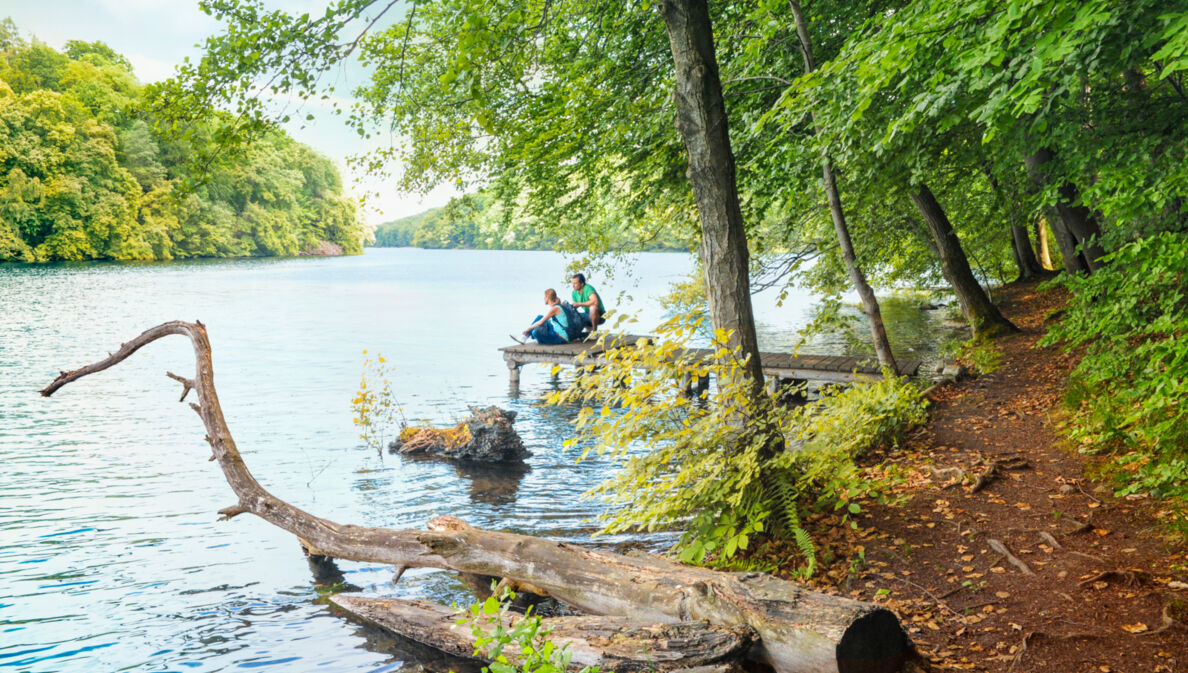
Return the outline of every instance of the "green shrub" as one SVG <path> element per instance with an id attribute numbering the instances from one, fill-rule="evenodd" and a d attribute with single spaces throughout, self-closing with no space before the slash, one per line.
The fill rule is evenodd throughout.
<path id="1" fill-rule="evenodd" d="M 613 504 L 604 517 L 604 533 L 635 529 L 684 531 L 677 548 L 683 562 L 733 564 L 760 539 L 794 540 L 804 557 L 802 572 L 810 575 L 816 565 L 815 547 L 801 523 L 809 510 L 840 510 L 844 517 L 859 511 L 858 499 L 877 494 L 881 485 L 863 479 L 852 459 L 874 445 L 898 441 L 905 429 L 924 420 L 922 396 L 910 383 L 894 378 L 851 386 L 805 406 L 788 408 L 768 394 L 755 394 L 751 381 L 742 375 L 739 353 L 725 346 L 728 335 L 719 331 L 710 361 L 692 361 L 682 346 L 699 329 L 698 320 L 679 316 L 661 328 L 657 343 L 607 350 L 598 366 L 583 367 L 569 387 L 551 396 L 550 402 L 583 404 L 576 421 L 578 433 L 572 441 L 595 451 L 622 459 L 624 468 L 590 492 Z M 687 373 L 716 378 L 716 390 L 695 396 L 683 395 L 679 381 Z"/>
<path id="2" fill-rule="evenodd" d="M 968 340 L 954 343 L 945 349 L 960 363 L 969 367 L 979 376 L 991 373 L 1001 368 L 1001 351 L 996 348 L 991 341 L 985 339 L 973 338 Z"/>
<path id="3" fill-rule="evenodd" d="M 482 669 L 485 673 L 566 673 L 573 658 L 567 644 L 558 646 L 549 639 L 550 629 L 542 627 L 541 617 L 532 615 L 532 607 L 509 628 L 504 623 L 515 592 L 505 591 L 501 597 L 491 596 L 470 606 L 468 615 L 457 620 L 457 626 L 468 626 L 475 639 L 475 655 L 491 660 L 491 665 Z M 580 673 L 598 673 L 600 667 L 584 667 Z"/>
<path id="4" fill-rule="evenodd" d="M 1072 296 L 1064 318 L 1041 340 L 1041 345 L 1060 344 L 1067 350 L 1084 346 L 1084 355 L 1071 377 L 1064 401 L 1071 407 L 1068 435 L 1088 453 L 1113 452 L 1120 495 L 1145 492 L 1158 496 L 1188 496 L 1188 406 L 1185 402 L 1188 385 L 1188 301 L 1185 291 L 1188 274 L 1188 235 L 1166 232 L 1124 245 L 1106 258 L 1108 266 L 1090 276 L 1064 277 L 1057 281 L 1070 289 Z"/>

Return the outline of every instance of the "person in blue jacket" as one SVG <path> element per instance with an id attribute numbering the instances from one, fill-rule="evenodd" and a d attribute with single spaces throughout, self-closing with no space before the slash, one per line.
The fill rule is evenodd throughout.
<path id="1" fill-rule="evenodd" d="M 545 303 L 548 308 L 544 314 L 538 315 L 530 327 L 523 332 L 523 336 L 532 338 L 541 344 L 563 344 L 568 342 L 569 325 L 566 313 L 562 309 L 560 300 L 555 290 L 551 288 L 546 290 L 544 295 Z"/>

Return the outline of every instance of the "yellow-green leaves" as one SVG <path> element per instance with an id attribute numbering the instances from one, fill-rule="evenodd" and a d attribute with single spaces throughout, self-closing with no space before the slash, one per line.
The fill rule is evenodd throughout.
<path id="1" fill-rule="evenodd" d="M 390 368 L 382 354 L 376 353 L 373 360 L 364 349 L 363 354 L 365 358 L 358 391 L 350 403 L 355 414 L 353 421 L 359 428 L 361 438 L 367 446 L 381 452 L 388 432 L 398 418 L 403 418 L 403 413 L 396 400 L 392 389 Z"/>
<path id="2" fill-rule="evenodd" d="M 540 617 L 532 614 L 532 605 L 508 627 L 509 607 L 516 594 L 504 588 L 501 594 L 491 596 L 470 606 L 467 615 L 457 620 L 457 626 L 469 626 L 475 641 L 474 655 L 490 659 L 489 673 L 566 673 L 573 657 L 567 642 L 559 647 L 549 638 L 552 629 L 544 628 Z M 598 673 L 599 667 L 585 667 L 578 673 Z M 493 580 L 492 589 L 497 586 Z"/>
<path id="3" fill-rule="evenodd" d="M 676 316 L 658 329 L 656 341 L 606 351 L 600 366 L 577 372 L 568 387 L 550 396 L 550 403 L 579 404 L 576 444 L 620 459 L 623 469 L 590 492 L 612 505 L 604 517 L 604 533 L 637 529 L 683 531 L 678 556 L 686 562 L 730 565 L 754 550 L 759 539 L 793 539 L 805 558 L 805 571 L 813 568 L 815 549 L 800 523 L 806 508 L 854 505 L 845 511 L 855 513 L 856 499 L 872 492 L 877 485 L 863 482 L 851 459 L 871 445 L 895 439 L 903 430 L 922 420 L 921 401 L 913 387 L 895 380 L 857 387 L 806 407 L 786 408 L 767 395 L 756 396 L 743 373 L 740 352 L 727 346 L 730 333 L 717 329 L 708 359 L 685 348 L 701 334 L 697 317 Z M 696 382 L 701 375 L 711 378 L 711 388 L 700 395 L 687 395 L 682 382 Z"/>

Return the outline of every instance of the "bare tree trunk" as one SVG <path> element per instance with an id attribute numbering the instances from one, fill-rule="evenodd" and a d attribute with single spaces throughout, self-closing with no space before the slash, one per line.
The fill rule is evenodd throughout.
<path id="1" fill-rule="evenodd" d="M 1020 206 L 1017 196 L 1013 197 L 1006 194 L 996 176 L 991 164 L 987 162 L 983 170 L 1003 209 L 1007 211 L 1010 231 L 1012 239 L 1012 255 L 1019 273 L 1017 280 L 1026 280 L 1042 275 L 1043 269 L 1036 259 L 1034 251 L 1031 247 L 1026 227 L 1019 224 Z"/>
<path id="2" fill-rule="evenodd" d="M 1042 269 L 1047 270 L 1054 270 L 1055 268 L 1052 261 L 1047 233 L 1047 221 L 1043 218 L 1037 218 L 1035 225 L 1035 236 L 1037 245 L 1038 259 Z"/>
<path id="3" fill-rule="evenodd" d="M 669 37 L 675 69 L 675 97 L 677 125 L 686 146 L 689 162 L 688 173 L 700 215 L 702 235 L 699 251 L 706 279 L 707 297 L 714 329 L 732 330 L 730 345 L 740 348 L 748 359 L 744 369 L 754 382 L 756 396 L 763 391 L 763 377 L 752 308 L 749 279 L 749 253 L 737 191 L 734 157 L 731 148 L 711 25 L 705 0 L 663 0 L 661 7 Z"/>
<path id="4" fill-rule="evenodd" d="M 1075 185 L 1065 179 L 1057 188 L 1058 198 L 1053 208 L 1065 230 L 1072 238 L 1075 248 L 1082 253 L 1082 262 L 1073 265 L 1082 266 L 1090 272 L 1098 271 L 1102 266 L 1100 259 L 1105 253 L 1100 244 L 1101 233 L 1094 214 L 1087 206 L 1077 204 L 1079 193 Z M 1048 182 L 1045 167 L 1054 160 L 1055 154 L 1050 148 L 1042 147 L 1026 158 L 1025 163 L 1028 171 L 1034 181 L 1043 188 Z M 1064 249 L 1064 243 L 1062 240 L 1062 254 L 1068 257 Z M 1065 267 L 1069 269 L 1069 263 L 1066 259 Z M 1058 242 L 1061 236 L 1057 232 Z"/>
<path id="5" fill-rule="evenodd" d="M 237 503 L 219 510 L 223 520 L 249 512 L 297 536 L 309 554 L 410 567 L 430 567 L 504 578 L 540 595 L 551 595 L 585 612 L 663 622 L 702 620 L 721 627 L 748 626 L 760 636 L 760 643 L 750 651 L 751 658 L 772 665 L 778 673 L 898 672 L 912 652 L 911 644 L 894 614 L 879 606 L 809 591 L 795 584 L 760 573 L 727 573 L 687 566 L 654 556 L 624 556 L 533 537 L 475 529 L 450 516 L 432 520 L 427 531 L 380 529 L 340 524 L 312 515 L 272 495 L 253 478 L 237 448 L 224 419 L 215 391 L 209 341 L 203 324 L 175 321 L 147 330 L 102 361 L 60 375 L 40 393 L 47 397 L 68 383 L 117 364 L 148 343 L 173 333 L 189 337 L 194 347 L 197 372 L 192 379 L 167 373 L 183 385 L 182 401 L 192 389 L 199 399 L 191 405 L 203 421 L 213 454 L 237 498 Z"/>
<path id="6" fill-rule="evenodd" d="M 1043 275 L 1043 269 L 1036 258 L 1026 227 L 1018 224 L 1010 226 L 1012 241 L 1012 250 L 1019 273 L 1019 280 L 1029 280 Z"/>
<path id="7" fill-rule="evenodd" d="M 1058 245 L 1066 272 L 1077 274 L 1090 272 L 1084 256 L 1078 248 L 1075 237 L 1068 230 L 1059 214 L 1053 206 L 1045 209 L 1046 216 Z"/>
<path id="8" fill-rule="evenodd" d="M 975 338 L 983 337 L 990 338 L 1006 333 L 1017 332 L 1018 328 L 1003 316 L 987 295 L 973 274 L 959 239 L 945 212 L 926 184 L 920 184 L 915 192 L 910 195 L 913 202 L 925 220 L 936 246 L 944 275 L 954 290 L 966 319 L 973 329 Z"/>
<path id="9" fill-rule="evenodd" d="M 852 283 L 859 296 L 871 330 L 872 340 L 880 365 L 898 371 L 886 332 L 877 298 L 857 262 L 833 169 L 832 160 L 827 150 L 822 147 L 822 161 L 823 181 L 843 260 Z M 796 22 L 806 73 L 815 71 L 812 43 L 805 18 L 798 0 L 788 0 Z M 815 131 L 820 135 L 819 125 Z M 814 126 L 816 118 L 814 113 Z"/>

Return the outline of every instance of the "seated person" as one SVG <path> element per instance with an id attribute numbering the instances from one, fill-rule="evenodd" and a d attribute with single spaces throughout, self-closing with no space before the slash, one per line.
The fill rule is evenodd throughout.
<path id="1" fill-rule="evenodd" d="M 560 300 L 554 289 L 550 288 L 546 290 L 544 295 L 545 303 L 548 308 L 544 314 L 538 316 L 529 328 L 523 332 L 524 336 L 534 338 L 539 344 L 563 344 L 569 341 L 568 335 L 570 328 L 566 313 L 562 309 Z"/>
<path id="2" fill-rule="evenodd" d="M 594 288 L 586 282 L 585 276 L 581 273 L 572 275 L 571 282 L 572 287 L 571 300 L 573 305 L 580 310 L 583 320 L 583 327 L 588 329 L 592 333 L 597 330 L 597 326 L 605 322 L 606 309 L 600 297 Z"/>

